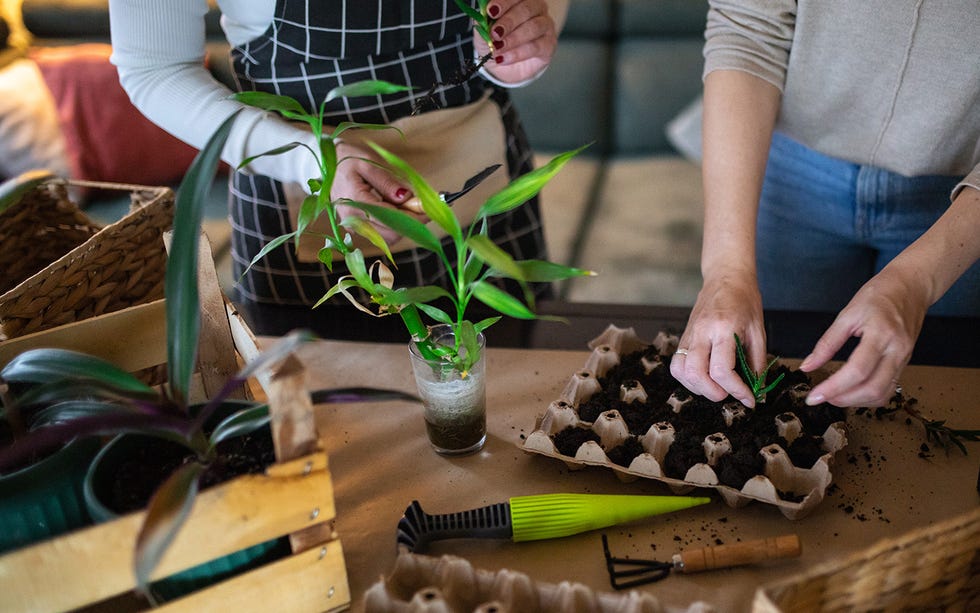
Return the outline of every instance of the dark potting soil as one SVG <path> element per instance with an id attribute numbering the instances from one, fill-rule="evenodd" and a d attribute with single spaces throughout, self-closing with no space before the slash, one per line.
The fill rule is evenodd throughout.
<path id="1" fill-rule="evenodd" d="M 825 451 L 821 448 L 823 434 L 832 423 L 845 421 L 847 411 L 826 403 L 808 408 L 799 395 L 791 393 L 793 386 L 811 381 L 806 373 L 778 364 L 769 372 L 768 381 L 774 381 L 781 373 L 784 377 L 755 409 L 745 409 L 745 415 L 727 426 L 722 409 L 724 404 L 735 401 L 730 397 L 721 403 L 691 394 L 669 374 L 670 357 L 663 359 L 663 364 L 647 374 L 641 361 L 644 356 L 651 361 L 658 353 L 651 347 L 625 356 L 599 380 L 600 389 L 578 407 L 579 419 L 593 423 L 606 411 L 615 410 L 623 417 L 631 436 L 621 445 L 606 452 L 612 462 L 625 467 L 644 449 L 637 437 L 644 435 L 655 424 L 667 421 L 674 429 L 674 440 L 664 459 L 662 468 L 666 476 L 682 480 L 693 465 L 707 461 L 702 443 L 706 437 L 715 433 L 723 433 L 731 443 L 732 451 L 719 458 L 714 468 L 721 483 L 739 490 L 750 477 L 764 473 L 765 461 L 759 450 L 775 443 L 784 449 L 795 466 L 809 469 Z M 590 429 L 570 427 L 552 437 L 556 448 L 561 455 L 574 456 L 581 442 L 599 439 Z M 800 421 L 804 432 L 791 444 L 778 434 L 776 420 L 791 421 L 794 414 Z M 647 395 L 647 401 L 627 403 L 620 399 L 620 386 L 634 387 L 635 382 L 642 386 Z M 667 402 L 672 395 L 679 400 L 689 399 L 677 414 Z"/>
<path id="2" fill-rule="evenodd" d="M 121 463 L 104 500 L 108 507 L 120 514 L 145 508 L 153 493 L 174 470 L 187 461 L 193 461 L 193 456 L 183 447 L 165 440 L 147 438 L 145 444 L 140 446 Z M 203 473 L 200 484 L 202 490 L 241 475 L 261 473 L 271 464 L 275 462 L 275 457 L 271 433 L 266 429 L 218 443 L 216 458 Z"/>

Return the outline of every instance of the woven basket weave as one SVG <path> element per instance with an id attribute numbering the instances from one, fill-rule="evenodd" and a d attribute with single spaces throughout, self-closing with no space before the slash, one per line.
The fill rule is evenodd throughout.
<path id="1" fill-rule="evenodd" d="M 174 195 L 170 188 L 78 181 L 49 181 L 28 192 L 19 203 L 0 215 L 0 292 L 0 339 L 17 337 L 162 298 L 166 256 L 162 235 L 172 226 Z M 68 189 L 73 186 L 131 194 L 131 211 L 121 219 L 103 228 L 92 222 L 69 198 Z"/>
<path id="2" fill-rule="evenodd" d="M 980 507 L 956 518 L 911 532 L 901 537 L 882 541 L 839 562 L 822 565 L 795 577 L 766 586 L 757 591 L 753 608 L 754 613 L 822 612 L 841 611 L 980 611 Z"/>

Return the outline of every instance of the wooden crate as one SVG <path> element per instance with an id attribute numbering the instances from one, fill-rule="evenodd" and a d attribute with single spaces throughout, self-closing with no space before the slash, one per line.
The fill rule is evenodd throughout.
<path id="1" fill-rule="evenodd" d="M 265 396 L 270 404 L 277 460 L 264 474 L 243 476 L 200 493 L 189 518 L 154 574 L 155 580 L 273 538 L 289 535 L 293 554 L 164 605 L 163 611 L 334 611 L 348 608 L 351 601 L 341 543 L 332 528 L 335 508 L 327 457 L 318 447 L 311 404 L 302 363 L 290 356 L 271 372 L 240 391 L 240 396 Z M 0 612 L 75 610 L 124 595 L 136 585 L 131 567 L 135 538 L 145 513 L 139 512 L 0 555 Z M 133 372 L 166 363 L 165 302 L 159 300 L 0 343 L 0 368 L 18 353 L 33 347 L 59 347 L 77 349 L 105 357 Z M 202 283 L 202 349 L 191 395 L 206 396 L 244 361 L 259 353 L 256 338 L 218 288 L 209 248 L 202 240 Z"/>

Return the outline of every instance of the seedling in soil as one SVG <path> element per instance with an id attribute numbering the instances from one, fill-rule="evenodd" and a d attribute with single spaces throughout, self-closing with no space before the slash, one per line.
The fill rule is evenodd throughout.
<path id="1" fill-rule="evenodd" d="M 771 367 L 778 361 L 778 357 L 774 358 L 761 372 L 757 373 L 751 369 L 748 363 L 743 344 L 737 334 L 734 334 L 736 345 L 736 351 L 742 378 L 750 388 L 756 401 L 759 402 L 764 402 L 768 392 L 772 391 L 783 378 L 785 373 L 782 373 L 774 380 L 770 384 L 766 385 L 766 378 Z"/>

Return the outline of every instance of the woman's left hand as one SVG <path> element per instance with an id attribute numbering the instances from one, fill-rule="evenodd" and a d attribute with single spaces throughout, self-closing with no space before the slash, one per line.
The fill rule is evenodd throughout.
<path id="1" fill-rule="evenodd" d="M 494 41 L 493 58 L 484 66 L 495 78 L 508 83 L 519 83 L 538 75 L 548 66 L 557 47 L 558 34 L 554 20 L 549 11 L 548 3 L 544 0 L 492 0 L 488 6 L 488 14 L 494 22 L 491 28 L 491 37 Z M 477 52 L 481 57 L 489 52 L 488 44 L 475 32 L 474 37 Z"/>
<path id="2" fill-rule="evenodd" d="M 827 402 L 841 407 L 858 406 L 884 406 L 895 392 L 899 375 L 910 359 L 913 348 L 923 323 L 928 303 L 907 279 L 886 268 L 861 288 L 818 341 L 812 352 L 801 364 L 801 371 L 810 372 L 828 362 L 849 338 L 858 336 L 859 342 L 843 366 L 824 381 L 813 388 L 807 398 L 807 403 L 812 405 Z"/>

